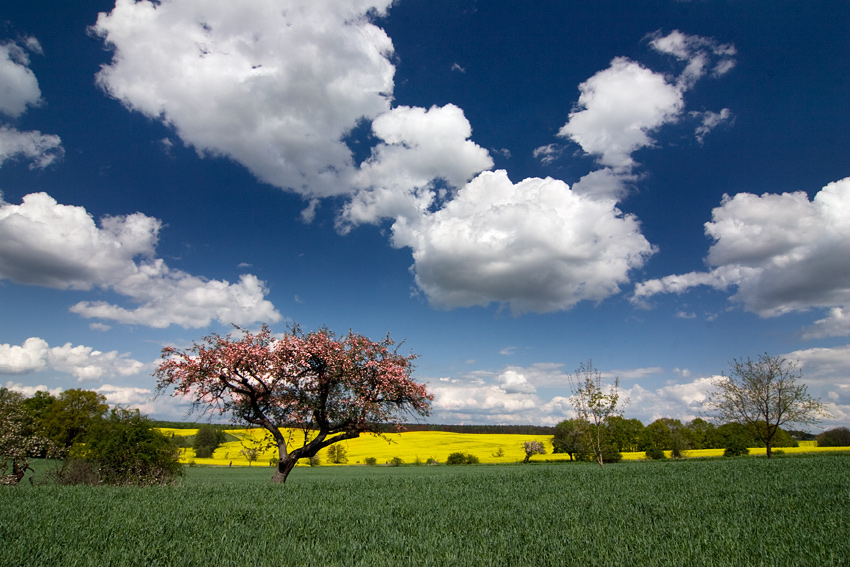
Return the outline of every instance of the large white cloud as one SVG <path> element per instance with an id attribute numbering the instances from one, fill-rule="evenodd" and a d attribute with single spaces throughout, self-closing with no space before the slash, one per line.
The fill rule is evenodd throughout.
<path id="1" fill-rule="evenodd" d="M 60 204 L 44 192 L 25 196 L 19 206 L 0 201 L 0 277 L 19 283 L 66 289 L 88 290 L 95 287 L 113 291 L 126 297 L 138 307 L 130 309 L 102 302 L 79 302 L 71 310 L 85 317 L 93 317 L 164 328 L 174 323 L 186 327 L 204 327 L 214 320 L 227 324 L 244 325 L 259 321 L 276 322 L 282 317 L 265 297 L 267 290 L 264 284 L 251 274 L 242 275 L 237 283 L 206 279 L 169 268 L 163 260 L 155 257 L 155 249 L 161 224 L 159 220 L 140 213 L 102 218 L 99 227 L 83 207 Z"/>
<path id="2" fill-rule="evenodd" d="M 689 36 L 676 30 L 666 35 L 654 34 L 649 44 L 654 50 L 672 56 L 686 65 L 678 77 L 669 77 L 624 57 L 614 58 L 608 68 L 598 72 L 579 85 L 580 96 L 566 123 L 557 134 L 576 143 L 588 154 L 596 156 L 603 169 L 591 173 L 576 184 L 576 190 L 606 196 L 620 197 L 626 193 L 626 185 L 633 180 L 636 163 L 631 155 L 638 149 L 655 146 L 654 132 L 666 124 L 677 122 L 684 116 L 684 95 L 710 68 L 714 76 L 723 75 L 734 66 L 735 48 L 700 36 Z M 712 111 L 688 113 L 701 121 L 694 131 L 700 143 L 714 127 L 731 119 L 731 110 L 723 109 L 719 112 Z M 545 162 L 553 161 L 556 147 L 550 144 L 534 151 Z"/>
<path id="3" fill-rule="evenodd" d="M 339 227 L 344 231 L 356 224 L 377 222 L 384 218 L 395 218 L 400 216 L 415 217 L 429 208 L 440 195 L 433 187 L 434 180 L 441 179 L 451 188 L 460 187 L 478 173 L 492 167 L 493 162 L 488 152 L 470 140 L 472 129 L 462 110 L 454 105 L 449 104 L 443 107 L 422 108 L 398 107 L 376 118 L 372 125 L 373 133 L 383 141 L 373 149 L 371 157 L 362 164 L 356 176 L 356 184 L 360 189 L 345 207 L 340 217 Z"/>
<path id="4" fill-rule="evenodd" d="M 248 168 L 260 180 L 313 198 L 348 192 L 354 166 L 350 150 L 342 139 L 362 119 L 371 119 L 390 109 L 394 68 L 388 59 L 393 49 L 391 40 L 366 17 L 370 11 L 385 12 L 391 0 L 357 0 L 340 3 L 327 0 L 253 0 L 245 3 L 226 0 L 184 0 L 177 2 L 118 0 L 111 13 L 101 13 L 93 29 L 115 50 L 112 62 L 101 69 L 96 80 L 110 94 L 130 108 L 174 127 L 182 140 L 202 153 L 228 156 Z"/>
<path id="5" fill-rule="evenodd" d="M 505 171 L 484 172 L 457 192 L 457 196 L 438 211 L 412 219 L 399 218 L 393 226 L 393 244 L 398 247 L 410 247 L 413 253 L 416 282 L 435 306 L 447 308 L 498 303 L 509 305 L 514 314 L 528 311 L 543 312 L 569 308 L 583 300 L 599 301 L 619 292 L 619 286 L 629 281 L 629 270 L 640 267 L 654 250 L 640 232 L 637 218 L 620 213 L 613 201 L 586 198 L 576 194 L 563 182 L 552 179 L 527 179 L 514 186 Z"/>
<path id="6" fill-rule="evenodd" d="M 39 42 L 33 36 L 19 42 L 7 41 L 0 43 L 0 114 L 4 114 L 12 118 L 18 118 L 29 108 L 40 105 L 42 101 L 41 94 L 37 79 L 29 67 L 30 61 L 29 52 L 41 54 L 42 50 Z M 22 157 L 30 161 L 30 168 L 45 168 L 63 155 L 60 137 L 53 135 L 45 135 L 38 131 L 22 132 L 8 125 L 0 125 L 0 167 L 7 160 Z"/>
<path id="7" fill-rule="evenodd" d="M 631 60 L 620 57 L 613 60 L 609 68 L 599 72 L 579 86 L 580 94 L 576 108 L 558 134 L 571 139 L 580 145 L 585 152 L 599 156 L 600 164 L 613 167 L 627 167 L 634 164 L 631 154 L 637 149 L 651 145 L 653 141 L 649 133 L 663 124 L 675 120 L 681 112 L 684 106 L 682 91 L 676 85 L 668 83 L 663 75 L 652 71 Z"/>
<path id="8" fill-rule="evenodd" d="M 724 198 L 720 206 L 713 210 L 711 222 L 706 223 L 706 232 L 714 241 L 709 250 L 706 261 L 711 270 L 671 276 L 640 283 L 635 288 L 635 301 L 644 301 L 653 295 L 661 293 L 682 293 L 695 286 L 706 285 L 719 289 L 736 288 L 736 293 L 730 298 L 763 317 L 771 317 L 794 311 L 803 311 L 815 308 L 830 308 L 828 317 L 819 321 L 805 332 L 809 337 L 850 334 L 844 310 L 850 303 L 850 177 L 827 185 L 810 200 L 804 192 L 756 195 L 744 193 Z"/>
<path id="9" fill-rule="evenodd" d="M 37 337 L 30 337 L 21 345 L 0 344 L 0 374 L 25 374 L 49 369 L 73 375 L 80 381 L 101 379 L 107 377 L 123 377 L 135 375 L 143 370 L 144 364 L 115 351 L 103 352 L 81 345 L 74 346 L 70 343 L 51 348 L 46 341 Z"/>

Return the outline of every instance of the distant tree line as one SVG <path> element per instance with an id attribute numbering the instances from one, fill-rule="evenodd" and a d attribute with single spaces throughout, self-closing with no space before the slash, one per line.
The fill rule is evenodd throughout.
<path id="1" fill-rule="evenodd" d="M 408 431 L 433 431 L 457 433 L 478 434 L 511 434 L 534 435 L 553 435 L 555 432 L 555 426 L 519 425 L 463 425 L 441 424 L 426 424 L 417 423 L 413 424 L 404 424 L 403 428 Z"/>
<path id="2" fill-rule="evenodd" d="M 759 438 L 755 429 L 738 423 L 727 423 L 718 426 L 699 417 L 683 424 L 679 419 L 659 418 L 645 426 L 639 419 L 627 419 L 621 416 L 611 416 L 601 428 L 603 453 L 608 461 L 618 460 L 617 454 L 624 452 L 646 452 L 649 457 L 661 458 L 664 451 L 670 451 L 673 456 L 681 456 L 687 450 L 765 447 L 765 443 Z M 558 424 L 553 439 L 553 448 L 555 453 L 568 453 L 573 460 L 591 460 L 592 452 L 586 441 L 589 424 L 578 419 L 569 419 Z M 797 447 L 799 442 L 788 432 L 779 428 L 772 441 L 773 447 Z"/>

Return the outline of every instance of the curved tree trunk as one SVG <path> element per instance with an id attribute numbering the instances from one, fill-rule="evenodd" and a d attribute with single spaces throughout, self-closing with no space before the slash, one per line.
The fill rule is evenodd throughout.
<path id="1" fill-rule="evenodd" d="M 297 462 L 297 458 L 293 458 L 291 455 L 287 455 L 278 462 L 277 469 L 271 480 L 276 483 L 284 483 Z"/>

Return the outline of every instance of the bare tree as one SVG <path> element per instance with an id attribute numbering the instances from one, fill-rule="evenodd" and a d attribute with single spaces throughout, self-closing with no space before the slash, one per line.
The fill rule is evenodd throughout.
<path id="1" fill-rule="evenodd" d="M 611 386 L 605 387 L 602 381 L 602 374 L 593 367 L 592 360 L 588 360 L 587 363 L 581 363 L 573 375 L 569 376 L 570 387 L 572 394 L 570 401 L 580 419 L 588 422 L 588 445 L 600 467 L 604 466 L 603 451 L 603 434 L 604 428 L 609 418 L 621 414 L 623 407 L 627 404 L 628 398 L 620 403 L 619 387 L 619 378 L 615 377 L 614 382 Z"/>
<path id="2" fill-rule="evenodd" d="M 765 443 L 767 457 L 772 458 L 772 442 L 781 425 L 793 423 L 811 425 L 819 421 L 821 415 L 828 416 L 821 402 L 808 394 L 806 385 L 801 382 L 802 373 L 795 362 L 790 362 L 778 356 L 774 357 L 765 354 L 759 356 L 758 361 L 734 359 L 731 365 L 731 376 L 719 376 L 714 382 L 714 388 L 704 403 L 711 417 L 720 423 L 734 422 L 747 426 L 759 440 Z"/>

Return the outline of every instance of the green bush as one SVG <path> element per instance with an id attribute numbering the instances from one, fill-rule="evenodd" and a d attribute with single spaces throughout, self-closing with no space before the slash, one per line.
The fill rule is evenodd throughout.
<path id="1" fill-rule="evenodd" d="M 850 430 L 845 427 L 840 427 L 825 431 L 816 437 L 817 443 L 819 447 L 839 447 L 850 446 Z"/>
<path id="2" fill-rule="evenodd" d="M 91 423 L 82 444 L 75 445 L 70 452 L 68 460 L 59 475 L 63 482 L 73 483 L 78 481 L 85 484 L 141 485 L 159 485 L 171 483 L 183 474 L 183 468 L 179 461 L 179 451 L 166 436 L 153 427 L 153 423 L 138 411 L 116 407 L 106 418 L 98 418 Z"/>
<path id="3" fill-rule="evenodd" d="M 389 462 L 389 466 L 397 467 L 403 465 L 404 463 L 403 459 L 397 456 L 392 458 Z"/>
<path id="4" fill-rule="evenodd" d="M 602 447 L 602 454 L 603 462 L 608 463 L 617 463 L 622 461 L 622 456 L 621 452 L 611 445 L 607 445 Z"/>
<path id="5" fill-rule="evenodd" d="M 224 442 L 225 436 L 223 430 L 214 427 L 206 423 L 199 428 L 193 440 L 193 446 L 197 458 L 210 458 L 219 445 Z"/>
<path id="6" fill-rule="evenodd" d="M 366 457 L 364 462 L 366 463 L 364 464 L 371 466 L 375 466 L 377 463 L 377 459 L 374 457 Z"/>
<path id="7" fill-rule="evenodd" d="M 724 453 L 724 457 L 731 457 L 744 456 L 749 454 L 749 450 L 746 445 L 743 439 L 735 437 L 729 439 L 725 448 Z"/>
<path id="8" fill-rule="evenodd" d="M 649 449 L 646 450 L 645 454 L 647 459 L 655 460 L 659 460 L 667 458 L 664 452 L 660 447 L 656 445 L 652 445 Z"/>
<path id="9" fill-rule="evenodd" d="M 458 452 L 454 452 L 449 455 L 446 462 L 447 465 L 479 464 L 480 460 L 477 456 L 468 453 Z"/>

